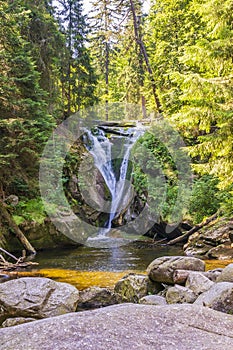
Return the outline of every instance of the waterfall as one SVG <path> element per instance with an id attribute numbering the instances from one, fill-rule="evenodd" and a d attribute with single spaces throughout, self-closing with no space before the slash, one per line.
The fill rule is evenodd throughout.
<path id="1" fill-rule="evenodd" d="M 84 141 L 85 146 L 94 159 L 94 163 L 102 176 L 108 188 L 111 195 L 111 200 L 108 218 L 103 228 L 100 228 L 98 233 L 97 238 L 106 238 L 108 233 L 112 227 L 112 222 L 117 215 L 121 212 L 124 197 L 129 193 L 130 189 L 129 181 L 127 179 L 127 175 L 129 167 L 129 161 L 132 148 L 136 142 L 143 133 L 145 129 L 138 123 L 136 127 L 128 128 L 126 133 L 123 129 L 119 129 L 119 134 L 110 137 L 111 133 L 111 128 L 109 127 L 107 132 L 97 127 L 94 134 L 91 130 L 86 130 L 86 138 Z M 115 169 L 113 164 L 116 159 L 120 162 L 119 169 Z M 118 142 L 118 144 L 114 144 L 114 137 Z M 115 130 L 113 134 L 118 134 Z M 119 142 L 120 140 L 121 147 L 119 147 Z M 109 138 L 107 135 L 108 132 Z"/>

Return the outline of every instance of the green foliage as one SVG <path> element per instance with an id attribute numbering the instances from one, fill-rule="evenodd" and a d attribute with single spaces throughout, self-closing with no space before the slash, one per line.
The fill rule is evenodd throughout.
<path id="1" fill-rule="evenodd" d="M 36 198 L 28 201 L 20 201 L 16 208 L 16 209 L 13 216 L 17 224 L 21 224 L 25 221 L 34 222 L 41 224 L 43 223 L 46 216 L 43 204 L 40 198 Z"/>
<path id="2" fill-rule="evenodd" d="M 176 202 L 178 191 L 177 183 L 178 184 L 177 170 L 172 157 L 165 145 L 157 139 L 152 132 L 146 132 L 139 140 L 133 151 L 133 183 L 135 190 L 144 201 L 149 200 L 152 211 L 160 213 L 164 220 L 169 220 L 170 218 L 171 212 Z"/>
<path id="3" fill-rule="evenodd" d="M 196 180 L 194 184 L 191 198 L 189 208 L 189 212 L 195 224 L 203 221 L 204 218 L 209 216 L 215 213 L 220 207 L 220 195 L 219 190 L 217 186 L 219 181 L 215 178 L 209 175 L 203 175 L 200 179 Z"/>

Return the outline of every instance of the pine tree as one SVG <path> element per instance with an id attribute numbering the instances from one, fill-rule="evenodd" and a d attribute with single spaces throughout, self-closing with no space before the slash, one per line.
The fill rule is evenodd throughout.
<path id="1" fill-rule="evenodd" d="M 0 147 L 1 151 L 0 160 L 0 170 L 3 187 L 10 183 L 18 170 L 18 177 L 20 177 L 20 168 L 25 170 L 25 174 L 29 171 L 35 173 L 37 160 L 44 143 L 46 140 L 53 124 L 53 119 L 47 114 L 46 97 L 46 93 L 40 86 L 40 74 L 36 69 L 36 65 L 33 59 L 30 44 L 22 35 L 22 28 L 26 27 L 30 22 L 30 10 L 26 9 L 22 4 L 18 3 L 18 7 L 12 2 L 0 1 L 1 16 L 0 33 L 1 60 L 0 77 L 1 82 L 0 97 L 0 122 L 1 134 Z"/>
<path id="2" fill-rule="evenodd" d="M 153 0 L 149 14 L 148 23 L 146 30 L 146 40 L 148 44 L 148 49 L 155 80 L 158 87 L 160 100 L 162 105 L 162 110 L 165 115 L 170 115 L 179 110 L 181 104 L 179 98 L 180 90 L 179 85 L 173 78 L 173 72 L 185 72 L 186 68 L 183 62 L 180 61 L 180 57 L 182 57 L 185 47 L 194 44 L 198 38 L 202 36 L 202 22 L 200 14 L 193 11 L 192 4 L 193 0 Z M 153 101 L 150 102 L 153 106 Z"/>
<path id="3" fill-rule="evenodd" d="M 76 1 L 72 0 L 59 0 L 60 7 L 58 13 L 63 31 L 66 38 L 66 50 L 63 57 L 62 78 L 62 82 L 63 98 L 65 99 L 66 109 L 65 114 L 68 116 L 77 111 L 82 107 L 86 107 L 92 105 L 96 100 L 95 94 L 96 76 L 93 68 L 89 51 L 87 47 L 87 43 L 89 28 L 88 28 L 86 15 L 83 14 L 83 5 L 81 0 Z"/>
<path id="4" fill-rule="evenodd" d="M 92 1 L 92 13 L 90 14 L 90 18 L 92 30 L 91 35 L 91 48 L 98 77 L 98 95 L 101 101 L 105 103 L 106 107 L 106 119 L 108 119 L 108 104 L 111 98 L 111 94 L 110 87 L 111 83 L 110 78 L 115 72 L 113 65 L 114 58 L 116 57 L 115 47 L 117 43 L 119 31 L 119 19 L 121 18 L 119 6 L 119 1 L 102 0 L 100 1 Z"/>

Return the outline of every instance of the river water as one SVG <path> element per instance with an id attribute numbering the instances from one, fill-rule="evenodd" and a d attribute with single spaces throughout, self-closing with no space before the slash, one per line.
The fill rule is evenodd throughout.
<path id="1" fill-rule="evenodd" d="M 73 284 L 79 289 L 87 288 L 92 286 L 107 287 L 111 287 L 121 278 L 125 275 L 132 272 L 139 273 L 145 273 L 147 266 L 157 257 L 169 255 L 183 255 L 181 248 L 162 246 L 152 247 L 142 242 L 142 246 L 138 247 L 133 244 L 126 245 L 119 247 L 110 249 L 87 247 L 85 246 L 74 249 L 54 249 L 54 250 L 38 252 L 34 260 L 40 264 L 30 271 L 20 273 L 25 276 L 41 276 L 51 278 L 57 281 L 65 282 Z"/>

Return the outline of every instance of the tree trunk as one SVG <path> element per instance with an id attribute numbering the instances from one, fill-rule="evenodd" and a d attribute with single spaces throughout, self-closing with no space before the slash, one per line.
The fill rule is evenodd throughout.
<path id="1" fill-rule="evenodd" d="M 168 245 L 174 245 L 174 244 L 186 242 L 191 235 L 196 232 L 200 229 L 216 219 L 217 218 L 219 213 L 218 212 L 216 213 L 201 223 L 195 226 L 190 230 L 186 233 L 179 237 L 172 240 L 168 242 Z"/>
<path id="2" fill-rule="evenodd" d="M 7 210 L 2 202 L 0 200 L 0 211 L 2 212 L 3 216 L 6 220 L 7 221 L 9 226 L 14 232 L 16 236 L 23 246 L 27 251 L 30 254 L 36 254 L 36 250 L 34 248 L 30 243 L 16 224 Z"/>
<path id="3" fill-rule="evenodd" d="M 150 64 L 148 55 L 144 43 L 140 34 L 140 31 L 138 25 L 138 21 L 134 4 L 133 0 L 130 0 L 130 5 L 133 17 L 134 29 L 135 39 L 140 48 L 141 53 L 144 58 L 147 70 L 148 71 L 151 83 L 152 89 L 153 94 L 158 113 L 162 113 L 161 103 L 160 103 L 156 90 L 157 89 L 153 74 L 153 72 Z"/>

